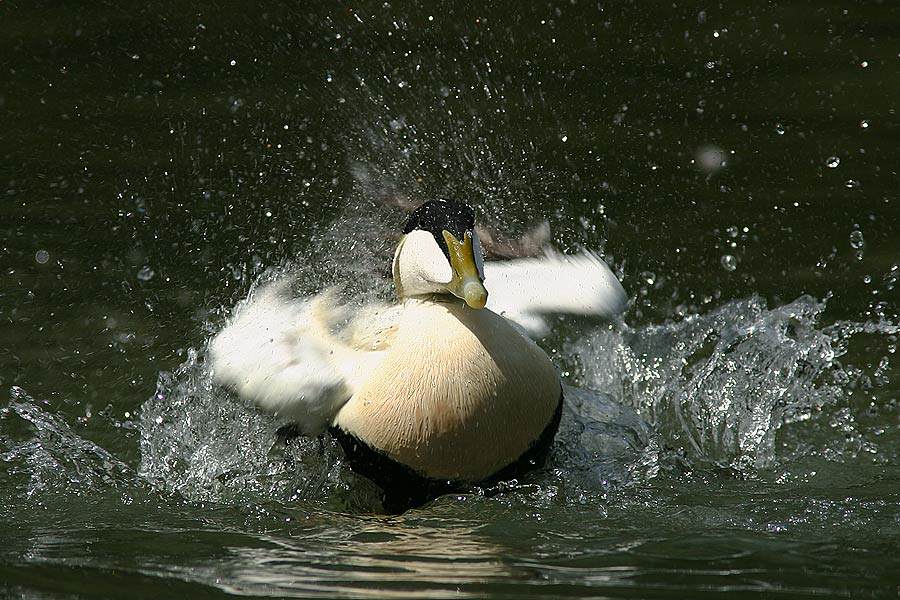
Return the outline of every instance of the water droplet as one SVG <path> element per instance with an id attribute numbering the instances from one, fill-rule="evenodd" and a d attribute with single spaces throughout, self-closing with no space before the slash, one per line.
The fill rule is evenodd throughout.
<path id="1" fill-rule="evenodd" d="M 639 278 L 648 285 L 653 285 L 656 280 L 656 274 L 650 271 L 645 271 L 639 274 Z"/>
<path id="2" fill-rule="evenodd" d="M 236 66 L 236 60 L 232 59 L 229 64 L 233 67 Z"/>
<path id="3" fill-rule="evenodd" d="M 737 226 L 730 226 L 725 229 L 727 235 L 732 238 L 736 238 L 738 235 L 739 231 Z"/>
<path id="4" fill-rule="evenodd" d="M 561 137 L 561 141 L 565 143 L 568 139 L 568 136 L 564 135 Z"/>
<path id="5" fill-rule="evenodd" d="M 872 281 L 872 277 L 869 275 L 865 275 L 863 279 L 863 282 L 866 284 L 870 284 Z"/>
<path id="6" fill-rule="evenodd" d="M 848 179 L 844 184 L 845 188 L 851 189 L 860 187 L 860 182 L 857 180 L 852 179 Z"/>
<path id="7" fill-rule="evenodd" d="M 840 163 L 840 158 L 835 156 L 830 156 L 826 161 L 826 166 L 833 169 L 838 167 Z"/>
<path id="8" fill-rule="evenodd" d="M 775 128 L 775 132 L 779 135 L 783 135 L 785 134 L 785 130 L 784 128 L 780 123 L 776 123 Z"/>
<path id="9" fill-rule="evenodd" d="M 856 229 L 851 232 L 850 237 L 850 245 L 855 249 L 859 249 L 863 247 L 865 242 L 863 234 L 860 230 Z"/>
<path id="10" fill-rule="evenodd" d="M 727 166 L 727 154 L 722 148 L 712 145 L 706 145 L 699 148 L 696 153 L 695 158 L 697 166 L 703 171 L 710 174 L 717 172 Z"/>
<path id="11" fill-rule="evenodd" d="M 45 250 L 41 249 L 35 253 L 35 261 L 39 264 L 45 264 L 49 261 L 50 257 L 49 252 Z"/>
<path id="12" fill-rule="evenodd" d="M 736 270 L 737 266 L 737 260 L 734 255 L 726 254 L 721 257 L 721 263 L 723 267 L 727 271 L 732 272 Z"/>
<path id="13" fill-rule="evenodd" d="M 859 126 L 864 129 L 868 129 L 870 124 L 869 120 L 865 120 L 865 119 L 860 122 Z"/>
<path id="14" fill-rule="evenodd" d="M 136 276 L 139 280 L 146 281 L 150 280 L 154 277 L 155 273 L 149 266 L 146 265 L 137 272 Z"/>
<path id="15" fill-rule="evenodd" d="M 868 61 L 864 60 L 860 62 L 860 67 L 863 68 L 867 68 L 869 65 Z"/>

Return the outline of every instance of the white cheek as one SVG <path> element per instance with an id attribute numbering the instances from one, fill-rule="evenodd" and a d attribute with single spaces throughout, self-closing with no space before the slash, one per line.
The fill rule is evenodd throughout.
<path id="1" fill-rule="evenodd" d="M 423 283 L 440 284 L 448 284 L 452 278 L 452 270 L 448 260 L 441 250 L 434 238 L 429 232 L 417 230 L 409 233 L 404 241 L 400 256 L 400 263 L 404 278 L 410 277 Z M 415 281 L 410 281 L 405 284 L 418 288 Z"/>
<path id="2" fill-rule="evenodd" d="M 422 263 L 422 270 L 420 271 L 423 278 L 431 282 L 443 284 L 448 284 L 451 280 L 453 275 L 451 266 L 446 257 L 437 245 L 434 244 L 435 253 Z"/>
<path id="3" fill-rule="evenodd" d="M 478 272 L 479 277 L 483 280 L 485 279 L 484 271 L 483 252 L 479 237 L 475 231 L 472 231 L 473 243 L 473 251 L 475 264 Z"/>

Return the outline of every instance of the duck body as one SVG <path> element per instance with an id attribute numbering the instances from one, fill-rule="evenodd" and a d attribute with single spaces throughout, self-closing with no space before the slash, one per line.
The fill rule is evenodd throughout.
<path id="1" fill-rule="evenodd" d="M 259 289 L 238 310 L 229 325 L 211 341 L 210 354 L 215 378 L 264 409 L 291 423 L 303 434 L 315 435 L 328 428 L 342 444 L 351 467 L 383 487 L 392 510 L 402 510 L 465 484 L 487 483 L 514 476 L 541 463 L 551 444 L 561 417 L 562 383 L 549 357 L 527 336 L 545 333 L 547 326 L 540 313 L 559 312 L 613 316 L 625 308 L 625 292 L 607 266 L 591 252 L 578 257 L 551 256 L 540 262 L 512 261 L 485 268 L 472 210 L 461 202 L 429 201 L 411 214 L 394 256 L 393 273 L 399 304 L 375 304 L 353 309 L 336 302 L 336 295 L 328 291 L 304 300 L 291 298 L 283 281 Z M 490 302 L 485 282 L 499 293 Z"/>
<path id="2" fill-rule="evenodd" d="M 502 317 L 486 309 L 472 309 L 462 302 L 410 299 L 405 301 L 392 332 L 391 346 L 381 362 L 337 414 L 333 425 L 394 460 L 434 479 L 476 482 L 486 480 L 521 457 L 551 422 L 560 402 L 561 384 L 554 367 L 544 352 Z"/>

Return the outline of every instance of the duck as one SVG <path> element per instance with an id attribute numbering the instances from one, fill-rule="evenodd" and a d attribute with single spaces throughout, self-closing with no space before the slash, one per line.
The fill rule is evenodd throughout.
<path id="1" fill-rule="evenodd" d="M 563 255 L 548 249 L 544 256 L 485 262 L 473 209 L 464 202 L 442 199 L 425 202 L 409 214 L 393 255 L 392 273 L 397 302 L 356 306 L 341 302 L 333 287 L 303 300 L 291 297 L 289 281 L 277 281 L 257 289 L 210 344 L 209 353 L 214 381 L 235 390 L 240 397 L 285 421 L 300 435 L 317 436 L 327 431 L 341 446 L 351 469 L 373 481 L 384 493 L 384 507 L 399 513 L 449 491 L 507 480 L 540 466 L 548 453 L 560 423 L 564 398 L 561 377 L 548 355 L 536 342 L 549 331 L 548 314 L 569 313 L 613 318 L 622 313 L 628 298 L 620 282 L 601 258 L 586 249 L 577 255 Z"/>

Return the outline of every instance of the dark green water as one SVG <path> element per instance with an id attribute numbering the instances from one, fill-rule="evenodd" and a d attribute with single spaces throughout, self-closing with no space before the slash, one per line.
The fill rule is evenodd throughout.
<path id="1" fill-rule="evenodd" d="M 441 4 L 275 5 L 144 3 L 0 3 L 0 382 L 6 395 L 0 414 L 0 595 L 13 598 L 286 596 L 295 597 L 801 597 L 893 598 L 900 594 L 900 422 L 898 371 L 900 243 L 900 10 L 894 2 L 570 3 Z M 379 516 L 371 487 L 343 467 L 339 451 L 327 440 L 276 444 L 273 423 L 211 384 L 204 362 L 204 345 L 267 269 L 297 271 L 307 292 L 341 280 L 367 297 L 389 293 L 380 276 L 402 213 L 383 201 L 455 196 L 476 205 L 481 220 L 511 235 L 547 218 L 559 248 L 602 247 L 633 299 L 621 325 L 561 320 L 543 343 L 571 384 L 601 391 L 574 405 L 547 468 L 501 496 L 455 495 L 397 517 Z M 645 419 L 647 429 L 614 414 L 620 404 Z"/>

